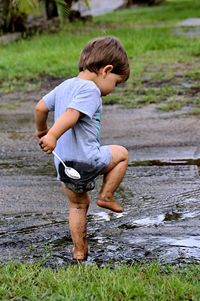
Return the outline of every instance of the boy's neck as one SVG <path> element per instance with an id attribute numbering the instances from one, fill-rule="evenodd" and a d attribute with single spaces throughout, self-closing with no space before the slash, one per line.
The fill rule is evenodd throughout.
<path id="1" fill-rule="evenodd" d="M 85 71 L 81 71 L 78 75 L 77 77 L 81 79 L 87 80 L 91 80 L 91 81 L 95 82 L 96 77 L 97 79 L 97 74 L 88 70 L 83 70 Z"/>

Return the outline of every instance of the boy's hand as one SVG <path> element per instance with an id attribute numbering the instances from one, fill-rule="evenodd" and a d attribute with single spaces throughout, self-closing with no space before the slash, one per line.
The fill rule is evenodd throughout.
<path id="1" fill-rule="evenodd" d="M 40 131 L 36 129 L 35 133 L 35 137 L 38 142 L 39 142 L 40 139 L 47 134 L 49 129 L 47 127 L 47 129 Z"/>
<path id="2" fill-rule="evenodd" d="M 52 136 L 49 132 L 48 134 L 44 136 L 40 139 L 39 144 L 43 151 L 49 154 L 52 153 L 52 152 L 56 146 L 57 140 L 53 134 Z"/>

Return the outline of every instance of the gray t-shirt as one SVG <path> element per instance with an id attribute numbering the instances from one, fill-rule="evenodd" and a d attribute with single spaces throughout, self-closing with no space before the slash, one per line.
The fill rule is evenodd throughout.
<path id="1" fill-rule="evenodd" d="M 75 126 L 64 133 L 58 140 L 55 150 L 60 157 L 70 166 L 75 168 L 80 172 L 82 180 L 89 180 L 95 176 L 106 167 L 108 166 L 111 156 L 110 150 L 108 146 L 100 146 L 99 135 L 100 137 L 100 125 L 102 109 L 102 101 L 100 91 L 94 82 L 89 80 L 83 80 L 77 77 L 74 77 L 63 82 L 49 93 L 42 98 L 50 111 L 54 111 L 54 121 L 68 109 L 66 108 L 72 108 L 84 114 L 79 119 Z M 59 161 L 55 157 L 55 163 L 58 174 L 58 179 L 62 180 L 59 171 Z"/>

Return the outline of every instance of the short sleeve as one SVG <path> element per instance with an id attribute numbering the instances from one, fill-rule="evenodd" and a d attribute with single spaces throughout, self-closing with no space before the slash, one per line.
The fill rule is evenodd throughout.
<path id="1" fill-rule="evenodd" d="M 94 88 L 86 89 L 87 88 L 82 88 L 72 100 L 69 104 L 68 107 L 68 108 L 72 108 L 88 116 L 92 119 L 92 118 L 97 110 L 99 109 L 102 103 L 102 101 L 98 90 Z"/>
<path id="2" fill-rule="evenodd" d="M 49 110 L 50 111 L 54 111 L 55 107 L 55 102 L 56 88 L 54 89 L 43 97 L 43 99 L 46 105 Z"/>

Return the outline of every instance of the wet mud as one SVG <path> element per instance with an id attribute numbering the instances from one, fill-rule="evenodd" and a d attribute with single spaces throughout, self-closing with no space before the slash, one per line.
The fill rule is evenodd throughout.
<path id="1" fill-rule="evenodd" d="M 107 263 L 129 263 L 155 260 L 177 264 L 200 261 L 200 180 L 199 176 L 200 156 L 198 147 L 200 122 L 197 117 L 188 114 L 187 109 L 171 113 L 161 113 L 153 106 L 135 110 L 125 109 L 118 106 L 107 106 L 104 110 L 102 132 L 102 143 L 107 144 L 122 144 L 129 149 L 130 163 L 125 177 L 115 196 L 125 208 L 124 213 L 116 214 L 95 206 L 95 201 L 102 179 L 98 178 L 95 189 L 91 194 L 91 203 L 88 218 L 88 237 L 90 248 L 89 256 L 86 263 L 96 263 L 100 265 Z M 34 140 L 33 110 L 37 100 L 42 96 L 42 91 L 40 95 L 36 94 L 20 95 L 23 100 L 20 106 L 7 106 L 19 100 L 19 95 L 1 96 L 0 127 L 0 213 L 0 262 L 15 259 L 22 261 L 42 261 L 45 265 L 60 266 L 73 263 L 71 256 L 72 244 L 68 227 L 68 206 L 59 183 L 56 179 L 52 156 L 43 154 Z"/>

